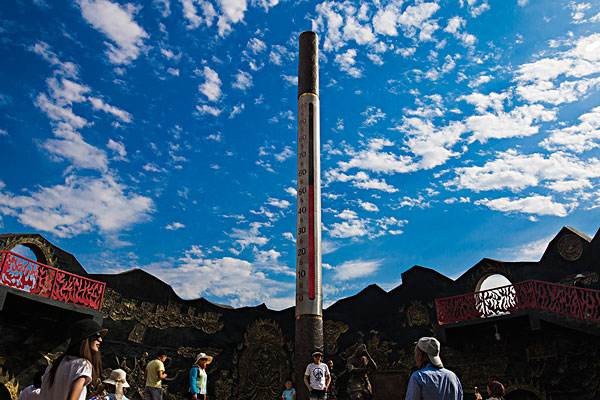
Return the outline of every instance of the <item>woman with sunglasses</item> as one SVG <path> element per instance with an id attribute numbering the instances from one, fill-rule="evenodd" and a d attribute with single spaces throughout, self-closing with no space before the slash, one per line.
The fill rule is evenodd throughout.
<path id="1" fill-rule="evenodd" d="M 55 360 L 53 364 L 47 368 L 42 380 L 42 386 L 40 396 L 42 400 L 85 400 L 87 393 L 87 385 L 99 379 L 101 370 L 101 362 L 100 347 L 107 330 L 91 319 L 75 322 L 70 329 L 70 343 L 65 353 Z"/>

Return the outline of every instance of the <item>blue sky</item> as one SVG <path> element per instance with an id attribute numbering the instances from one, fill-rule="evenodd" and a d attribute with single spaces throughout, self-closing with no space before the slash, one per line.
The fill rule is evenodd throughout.
<path id="1" fill-rule="evenodd" d="M 320 35 L 324 293 L 326 305 L 374 282 L 389 290 L 400 283 L 400 273 L 415 264 L 432 267 L 454 278 L 485 256 L 508 260 L 536 260 L 559 228 L 569 224 L 593 236 L 600 224 L 600 6 L 595 2 L 515 0 L 324 2 L 261 0 L 156 0 L 152 1 L 82 0 L 72 1 L 24 0 L 3 2 L 0 8 L 0 144 L 3 152 L 0 173 L 0 227 L 5 232 L 36 231 L 77 256 L 90 272 L 117 272 L 140 266 L 171 284 L 181 296 L 240 306 L 263 303 L 277 309 L 293 305 L 294 269 L 297 36 L 310 28 Z"/>

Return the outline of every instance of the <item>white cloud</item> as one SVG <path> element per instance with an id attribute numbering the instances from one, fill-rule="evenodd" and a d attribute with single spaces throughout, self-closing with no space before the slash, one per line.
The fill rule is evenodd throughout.
<path id="1" fill-rule="evenodd" d="M 258 54 L 264 52 L 267 48 L 267 47 L 266 43 L 262 40 L 258 38 L 251 38 L 248 42 L 248 46 L 254 54 Z"/>
<path id="2" fill-rule="evenodd" d="M 215 117 L 219 116 L 223 110 L 219 108 L 215 107 L 204 104 L 202 105 L 197 105 L 196 108 L 199 113 L 203 115 L 206 114 L 211 115 Z"/>
<path id="3" fill-rule="evenodd" d="M 88 99 L 92 105 L 94 109 L 103 111 L 112 115 L 118 118 L 122 121 L 128 123 L 132 122 L 132 116 L 128 112 L 106 103 L 102 99 L 95 97 L 88 97 Z"/>
<path id="4" fill-rule="evenodd" d="M 444 185 L 448 187 L 456 187 L 460 189 L 469 189 L 477 192 L 481 191 L 507 189 L 514 191 L 519 191 L 528 187 L 547 186 L 566 181 L 579 181 L 600 177 L 600 160 L 593 158 L 584 161 L 564 153 L 553 153 L 547 156 L 542 154 L 520 154 L 514 150 L 509 150 L 497 154 L 495 159 L 487 162 L 482 166 L 459 167 L 455 171 L 456 177 Z"/>
<path id="5" fill-rule="evenodd" d="M 252 77 L 249 73 L 244 71 L 238 70 L 238 72 L 235 76 L 235 81 L 232 85 L 232 87 L 240 90 L 244 91 L 248 89 L 253 86 L 253 81 Z"/>
<path id="6" fill-rule="evenodd" d="M 293 233 L 291 232 L 284 232 L 282 235 L 285 239 L 290 241 L 294 243 L 295 243 L 295 238 Z"/>
<path id="7" fill-rule="evenodd" d="M 325 174 L 325 179 L 326 183 L 337 182 L 351 182 L 354 187 L 370 190 L 378 190 L 389 193 L 394 193 L 399 190 L 389 184 L 383 179 L 371 178 L 368 174 L 363 171 L 358 171 L 355 175 L 347 174 L 338 169 L 330 169 Z"/>
<path id="8" fill-rule="evenodd" d="M 351 40 L 355 41 L 359 45 L 364 45 L 372 42 L 375 40 L 375 36 L 372 31 L 371 27 L 368 25 L 361 25 L 357 19 L 352 16 L 347 16 L 343 29 L 343 33 L 346 40 Z"/>
<path id="9" fill-rule="evenodd" d="M 104 234 L 113 234 L 128 228 L 137 223 L 147 220 L 154 207 L 152 199 L 130 192 L 127 187 L 108 175 L 101 178 L 80 177 L 71 175 L 66 177 L 64 184 L 47 187 L 40 187 L 34 192 L 22 195 L 15 195 L 4 191 L 0 191 L 0 213 L 17 218 L 21 224 L 28 226 L 40 231 L 49 232 L 59 237 L 70 237 L 89 232 L 98 231 Z"/>
<path id="10" fill-rule="evenodd" d="M 203 75 L 205 80 L 206 81 L 199 86 L 199 91 L 207 97 L 209 101 L 216 101 L 220 99 L 221 95 L 221 81 L 217 72 L 206 65 L 203 69 Z"/>
<path id="11" fill-rule="evenodd" d="M 370 106 L 360 114 L 366 119 L 363 122 L 363 126 L 371 126 L 376 124 L 386 118 L 386 114 L 381 109 L 374 106 Z"/>
<path id="12" fill-rule="evenodd" d="M 122 142 L 116 141 L 112 139 L 109 139 L 106 146 L 116 154 L 115 159 L 122 160 L 126 160 L 127 152 L 125 146 Z"/>
<path id="13" fill-rule="evenodd" d="M 491 92 L 488 94 L 483 94 L 476 92 L 468 95 L 464 95 L 457 98 L 457 100 L 463 100 L 472 105 L 475 106 L 476 111 L 481 114 L 485 113 L 489 109 L 496 112 L 501 112 L 504 108 L 504 103 L 509 97 L 509 93 L 505 92 L 501 93 Z"/>
<path id="14" fill-rule="evenodd" d="M 233 106 L 228 118 L 231 119 L 235 118 L 238 115 L 242 113 L 245 108 L 245 104 L 241 103 L 242 104 L 235 105 Z"/>
<path id="15" fill-rule="evenodd" d="M 520 198 L 511 198 L 505 197 L 494 199 L 489 199 L 485 198 L 480 200 L 475 201 L 475 205 L 483 205 L 493 210 L 509 213 L 515 212 L 528 214 L 541 215 L 546 215 L 564 217 L 578 204 L 575 203 L 567 205 L 555 202 L 551 196 L 533 195 L 532 196 Z"/>
<path id="16" fill-rule="evenodd" d="M 357 51 L 354 49 L 349 49 L 345 52 L 340 54 L 336 54 L 335 58 L 335 62 L 339 65 L 341 71 L 345 72 L 349 75 L 355 78 L 360 78 L 362 75 L 362 70 L 355 66 L 356 62 Z"/>
<path id="17" fill-rule="evenodd" d="M 381 260 L 354 260 L 345 262 L 335 267 L 333 271 L 334 271 L 333 279 L 336 281 L 346 281 L 366 277 L 372 275 L 378 271 L 384 261 Z"/>
<path id="18" fill-rule="evenodd" d="M 211 2 L 203 0 L 181 0 L 184 16 L 188 22 L 187 29 L 196 29 L 201 25 L 205 25 L 208 27 L 212 26 L 213 21 L 217 14 Z M 196 4 L 201 7 L 203 16 L 198 15 L 198 11 L 196 7 Z"/>
<path id="19" fill-rule="evenodd" d="M 296 197 L 297 195 L 297 190 L 293 187 L 287 187 L 285 190 L 285 192 L 291 196 Z"/>
<path id="20" fill-rule="evenodd" d="M 359 219 L 351 219 L 333 223 L 329 228 L 329 236 L 336 238 L 349 238 L 360 237 L 368 235 L 369 233 L 368 227 L 365 220 Z"/>
<path id="21" fill-rule="evenodd" d="M 281 209 L 286 209 L 290 207 L 291 203 L 287 200 L 282 199 L 278 199 L 270 197 L 267 201 L 267 204 L 274 207 Z"/>
<path id="22" fill-rule="evenodd" d="M 515 79 L 517 83 L 516 92 L 527 101 L 546 102 L 552 104 L 561 104 L 579 100 L 591 90 L 600 85 L 600 79 L 594 76 L 600 72 L 600 33 L 588 35 L 567 43 L 572 47 L 566 51 L 558 52 L 551 56 L 547 56 L 530 63 L 523 64 L 517 69 Z M 560 83 L 554 81 L 561 79 Z"/>
<path id="23" fill-rule="evenodd" d="M 96 170 L 105 172 L 108 168 L 108 160 L 105 152 L 96 147 L 91 145 L 85 141 L 81 135 L 66 124 L 60 124 L 55 131 L 56 139 L 48 139 L 42 143 L 42 147 L 53 155 L 57 160 L 64 159 L 69 160 L 73 166 L 80 168 Z"/>
<path id="24" fill-rule="evenodd" d="M 506 254 L 505 259 L 509 261 L 539 261 L 543 255 L 548 246 L 550 242 L 555 236 L 549 236 L 544 238 L 526 243 L 517 247 L 509 249 L 500 249 L 502 254 Z"/>
<path id="25" fill-rule="evenodd" d="M 365 210 L 371 212 L 378 212 L 379 210 L 379 209 L 376 205 L 372 203 L 359 200 L 359 205 Z"/>
<path id="26" fill-rule="evenodd" d="M 279 309 L 293 305 L 294 297 L 289 295 L 293 290 L 293 283 L 284 282 L 272 279 L 251 262 L 242 259 L 230 257 L 214 258 L 207 258 L 200 254 L 192 248 L 184 253 L 174 266 L 169 263 L 152 264 L 142 268 L 170 284 L 181 297 L 188 299 L 197 298 L 201 296 L 213 296 L 236 307 L 251 306 L 264 302 L 269 306 Z"/>
<path id="27" fill-rule="evenodd" d="M 236 244 L 240 246 L 241 250 L 243 250 L 250 245 L 264 246 L 270 240 L 261 234 L 260 229 L 265 226 L 269 225 L 265 223 L 255 222 L 251 222 L 248 229 L 233 228 L 229 236 L 234 239 Z"/>
<path id="28" fill-rule="evenodd" d="M 280 153 L 276 153 L 274 156 L 277 161 L 282 162 L 283 162 L 288 159 L 294 155 L 294 152 L 290 146 L 285 146 L 283 150 Z"/>
<path id="29" fill-rule="evenodd" d="M 465 122 L 469 130 L 473 132 L 469 139 L 469 142 L 477 141 L 484 143 L 491 139 L 500 139 L 516 137 L 522 137 L 534 135 L 539 132 L 539 126 L 534 123 L 553 121 L 556 117 L 556 110 L 548 110 L 544 106 L 537 104 L 520 106 L 515 108 L 508 113 L 499 111 L 494 113 L 488 113 L 480 115 L 476 115 L 468 117 Z"/>
<path id="30" fill-rule="evenodd" d="M 462 42 L 465 46 L 471 46 L 475 44 L 476 40 L 475 36 L 466 32 L 462 31 L 466 25 L 466 20 L 458 16 L 456 16 L 449 19 L 448 23 L 444 31 L 451 34 Z"/>
<path id="31" fill-rule="evenodd" d="M 284 61 L 290 61 L 294 59 L 294 53 L 288 50 L 285 46 L 279 45 L 273 45 L 269 54 L 269 61 L 274 64 L 279 66 L 283 65 Z"/>
<path id="32" fill-rule="evenodd" d="M 286 75 L 282 75 L 282 77 L 287 84 L 291 86 L 297 86 L 298 84 L 298 77 L 296 76 Z"/>
<path id="33" fill-rule="evenodd" d="M 256 7 L 260 7 L 264 9 L 268 13 L 269 9 L 274 7 L 278 5 L 279 4 L 279 0 L 252 0 L 252 5 Z"/>
<path id="34" fill-rule="evenodd" d="M 206 139 L 209 140 L 217 142 L 222 142 L 223 138 L 223 135 L 219 132 L 215 133 L 214 133 L 207 136 Z"/>
<path id="35" fill-rule="evenodd" d="M 442 165 L 449 159 L 460 154 L 452 149 L 460 140 L 462 135 L 466 129 L 463 123 L 457 122 L 452 122 L 448 125 L 440 127 L 435 126 L 431 121 L 418 118 L 405 118 L 402 125 L 398 126 L 392 129 L 402 132 L 406 135 L 405 144 L 419 160 L 413 160 L 407 156 L 403 156 L 405 165 L 403 171 L 399 170 L 398 172 L 408 172 L 420 169 L 430 169 Z"/>
<path id="36" fill-rule="evenodd" d="M 58 71 L 63 75 L 72 78 L 76 78 L 78 74 L 78 66 L 71 62 L 62 62 L 55 53 L 51 50 L 49 45 L 45 42 L 39 41 L 34 44 L 30 49 L 32 51 L 41 56 L 49 63 L 54 66 L 58 66 Z"/>
<path id="37" fill-rule="evenodd" d="M 107 0 L 77 0 L 83 16 L 95 29 L 106 35 L 111 42 L 106 42 L 108 55 L 110 62 L 114 64 L 128 64 L 137 59 L 144 46 L 144 41 L 148 36 L 144 29 L 135 22 L 134 17 L 137 10 L 131 3 L 123 6 Z"/>
<path id="38" fill-rule="evenodd" d="M 164 229 L 173 231 L 185 228 L 185 224 L 182 223 L 177 221 L 175 221 L 166 225 Z"/>
<path id="39" fill-rule="evenodd" d="M 247 9 L 247 0 L 217 0 L 222 14 L 219 16 L 217 24 L 219 36 L 223 37 L 227 35 L 232 29 L 231 25 L 243 21 L 245 13 Z"/>
<path id="40" fill-rule="evenodd" d="M 600 107 L 595 107 L 590 111 L 579 116 L 579 124 L 558 129 L 551 131 L 550 135 L 541 142 L 541 146 L 549 150 L 566 150 L 580 153 L 600 147 Z"/>

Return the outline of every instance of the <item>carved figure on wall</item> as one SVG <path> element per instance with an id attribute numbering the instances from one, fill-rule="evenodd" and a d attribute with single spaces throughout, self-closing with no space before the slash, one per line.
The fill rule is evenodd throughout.
<path id="1" fill-rule="evenodd" d="M 579 259 L 583 253 L 584 248 L 582 239 L 574 234 L 566 234 L 559 239 L 556 245 L 559 253 L 561 257 L 567 261 L 575 261 Z"/>
<path id="2" fill-rule="evenodd" d="M 387 370 L 392 368 L 393 362 L 391 361 L 391 357 L 393 350 L 395 346 L 395 343 L 383 340 L 382 341 L 380 337 L 379 332 L 375 331 L 370 331 L 371 335 L 366 342 L 367 351 L 368 351 L 378 368 L 379 369 Z"/>
<path id="3" fill-rule="evenodd" d="M 19 387 L 19 383 L 16 378 L 12 376 L 8 373 L 4 371 L 2 367 L 0 367 L 0 385 L 3 385 L 10 395 L 12 400 L 17 400 L 18 398 Z"/>
<path id="4" fill-rule="evenodd" d="M 367 348 L 364 344 L 360 344 L 356 348 L 353 355 L 347 359 L 347 372 L 349 375 L 347 389 L 348 394 L 351 400 L 367 400 L 372 399 L 373 393 L 373 389 L 368 376 L 369 372 L 377 369 L 377 365 L 371 357 L 367 350 Z"/>
<path id="5" fill-rule="evenodd" d="M 238 361 L 238 375 L 237 400 L 271 400 L 279 397 L 282 383 L 290 376 L 290 363 L 289 356 L 285 349 L 286 343 L 279 325 L 275 321 L 259 319 L 251 324 L 245 333 L 243 346 Z"/>
<path id="6" fill-rule="evenodd" d="M 216 400 L 229 400 L 231 397 L 232 391 L 234 384 L 233 378 L 228 370 L 221 370 L 217 379 L 215 385 L 215 394 Z"/>
<path id="7" fill-rule="evenodd" d="M 337 341 L 341 335 L 348 331 L 349 328 L 348 325 L 343 322 L 339 321 L 325 320 L 323 328 L 324 342 L 324 349 L 326 354 L 331 355 L 337 353 L 338 347 Z"/>
<path id="8" fill-rule="evenodd" d="M 184 314 L 179 305 L 175 303 L 171 303 L 167 305 L 154 304 L 147 302 L 124 298 L 115 291 L 109 288 L 106 289 L 102 311 L 104 318 L 108 318 L 114 321 L 134 320 L 138 322 L 131 331 L 128 337 L 129 341 L 142 344 L 147 327 L 151 327 L 163 330 L 171 328 L 195 328 L 207 334 L 213 334 L 220 331 L 224 326 L 221 313 L 205 312 L 197 313 L 195 308 L 189 306 Z"/>

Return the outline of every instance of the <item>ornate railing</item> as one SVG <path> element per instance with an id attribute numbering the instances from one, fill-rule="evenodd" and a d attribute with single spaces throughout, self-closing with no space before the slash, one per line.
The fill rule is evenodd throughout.
<path id="1" fill-rule="evenodd" d="M 586 321 L 600 322 L 600 291 L 553 283 L 533 280 L 529 280 L 512 285 L 457 296 L 435 299 L 438 324 L 443 325 L 468 321 L 513 313 L 520 311 L 534 310 L 548 312 L 565 317 Z"/>
<path id="2" fill-rule="evenodd" d="M 99 311 L 102 305 L 105 288 L 105 283 L 86 278 L 60 269 L 45 265 L 9 251 L 0 251 L 0 284 L 6 286 L 24 291 L 33 294 L 58 301 L 82 306 Z"/>

